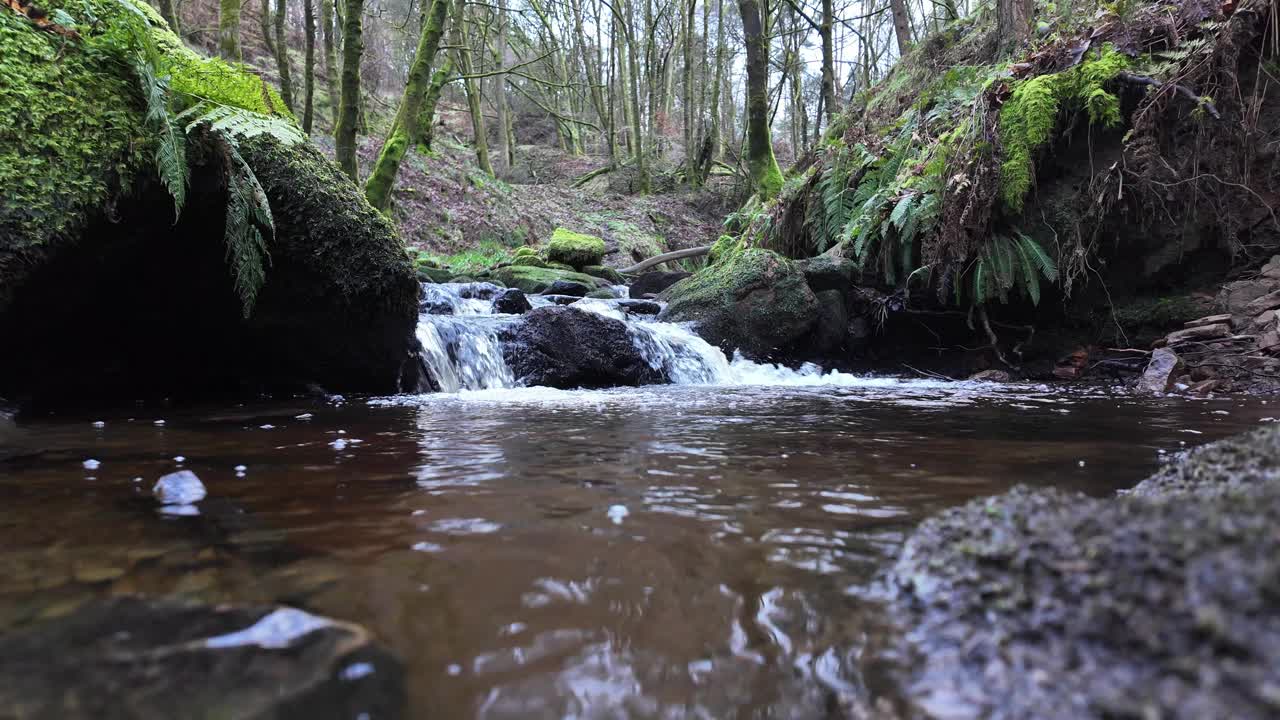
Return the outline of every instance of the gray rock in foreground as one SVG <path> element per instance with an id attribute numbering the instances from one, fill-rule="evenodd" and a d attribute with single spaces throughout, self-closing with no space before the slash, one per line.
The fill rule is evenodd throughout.
<path id="1" fill-rule="evenodd" d="M 348 720 L 359 717 L 380 720 L 400 717 L 404 695 L 402 669 L 397 661 L 375 644 L 363 628 L 287 608 L 226 608 L 124 597 L 96 603 L 71 615 L 0 635 L 0 716 L 21 720 L 41 718 L 112 720 L 144 718 L 162 720 L 226 718 Z"/>
<path id="2" fill-rule="evenodd" d="M 924 522 L 907 543 L 890 576 L 889 612 L 903 630 L 894 642 L 905 661 L 895 681 L 914 714 L 951 718 L 1079 718 L 1084 717 L 1259 718 L 1280 716 L 1280 454 L 1280 429 L 1269 428 L 1193 451 L 1119 499 L 1100 500 L 1053 490 L 1018 488 L 1003 496 L 975 501 Z"/>

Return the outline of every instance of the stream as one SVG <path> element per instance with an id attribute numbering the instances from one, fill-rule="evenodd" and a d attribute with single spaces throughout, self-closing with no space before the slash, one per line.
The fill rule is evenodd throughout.
<path id="1" fill-rule="evenodd" d="M 180 595 L 208 602 L 283 603 L 363 624 L 405 663 L 411 718 L 838 717 L 880 693 L 878 574 L 915 523 L 939 510 L 1022 483 L 1063 487 L 1101 496 L 1138 482 L 1170 454 L 1280 418 L 1280 407 L 1258 399 L 1143 398 L 1108 389 L 856 377 L 809 367 L 791 370 L 726 357 L 683 328 L 633 316 L 609 300 L 580 301 L 582 308 L 624 320 L 645 357 L 668 368 L 676 385 L 575 391 L 518 387 L 502 361 L 495 329 L 514 321 L 454 288 L 451 314 L 424 315 L 417 331 L 445 393 L 383 398 L 330 396 L 279 402 L 172 408 L 152 406 L 28 418 L 0 433 L 0 630 L 65 613 L 92 598 L 115 594 Z M 194 516 L 163 515 L 149 493 L 155 478 L 180 468 L 196 472 L 209 490 Z"/>

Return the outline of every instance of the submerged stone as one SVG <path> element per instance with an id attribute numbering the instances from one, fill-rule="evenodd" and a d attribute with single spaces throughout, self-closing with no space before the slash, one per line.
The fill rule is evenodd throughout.
<path id="1" fill-rule="evenodd" d="M 512 288 L 503 291 L 494 298 L 492 312 L 500 314 L 522 314 L 533 308 L 522 290 Z"/>
<path id="2" fill-rule="evenodd" d="M 1147 367 L 1138 381 L 1138 389 L 1145 392 L 1155 394 L 1163 394 L 1172 389 L 1176 378 L 1183 368 L 1183 363 L 1176 353 L 1167 348 L 1158 348 L 1152 352 L 1151 359 Z"/>
<path id="3" fill-rule="evenodd" d="M 593 287 L 589 285 L 568 280 L 560 279 L 552 283 L 542 294 L 553 295 L 571 296 L 580 298 L 585 296 L 592 291 Z"/>
<path id="4" fill-rule="evenodd" d="M 20 720 L 43 718 L 112 720 L 198 718 L 307 718 L 342 720 L 361 717 L 377 720 L 399 717 L 405 700 L 401 665 L 360 627 L 286 607 L 268 608 L 210 607 L 174 601 L 150 601 L 130 596 L 94 603 L 69 616 L 0 635 L 0 706 L 5 717 Z"/>
<path id="5" fill-rule="evenodd" d="M 161 476 L 153 488 L 153 494 L 159 502 L 165 505 L 187 505 L 198 502 L 206 497 L 207 493 L 205 486 L 194 472 L 187 469 Z"/>

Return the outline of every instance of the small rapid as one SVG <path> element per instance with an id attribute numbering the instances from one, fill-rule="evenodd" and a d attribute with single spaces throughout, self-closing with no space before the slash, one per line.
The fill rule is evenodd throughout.
<path id="1" fill-rule="evenodd" d="M 460 283 L 456 284 L 423 284 L 422 308 L 416 334 L 422 345 L 425 363 L 441 392 L 491 390 L 518 387 L 519 383 L 504 359 L 501 335 L 503 329 L 519 321 L 520 315 L 493 312 L 494 300 L 503 289 L 486 283 Z M 754 362 L 737 355 L 731 360 L 718 348 L 703 340 L 684 324 L 663 322 L 625 306 L 625 287 L 614 288 L 616 299 L 586 298 L 572 301 L 570 307 L 623 322 L 637 351 L 650 366 L 678 385 L 811 385 L 820 384 L 853 385 L 862 379 L 841 372 L 825 372 L 818 365 L 806 364 L 796 369 L 778 365 Z M 526 297 L 534 308 L 566 303 L 570 298 L 530 295 Z"/>

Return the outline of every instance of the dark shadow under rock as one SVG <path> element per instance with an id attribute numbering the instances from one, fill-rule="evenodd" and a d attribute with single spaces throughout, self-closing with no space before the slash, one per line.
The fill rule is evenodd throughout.
<path id="1" fill-rule="evenodd" d="M 1054 490 L 1016 489 L 1002 496 L 975 501 L 924 522 L 909 540 L 890 575 L 890 615 L 907 630 L 896 642 L 908 664 L 898 681 L 902 695 L 924 714 L 961 718 L 1208 717 L 1263 718 L 1280 714 L 1280 540 L 1275 521 L 1280 515 L 1280 429 L 1267 429 L 1194 451 L 1137 488 L 1131 495 L 1105 501 Z"/>
<path id="2" fill-rule="evenodd" d="M 546 386 L 559 388 L 635 386 L 670 382 L 663 372 L 652 367 L 637 349 L 625 324 L 620 321 L 570 307 L 544 307 L 535 309 L 522 316 L 521 321 L 501 331 L 504 358 L 518 381 L 527 386 Z"/>
<path id="3" fill-rule="evenodd" d="M 94 604 L 73 614 L 0 636 L 0 703 L 4 717 L 19 720 L 42 718 L 113 720 L 127 718 L 174 720 L 185 718 L 296 718 L 346 720 L 358 717 L 380 720 L 400 717 L 404 699 L 402 667 L 361 628 L 289 608 L 227 608 L 120 597 Z"/>

